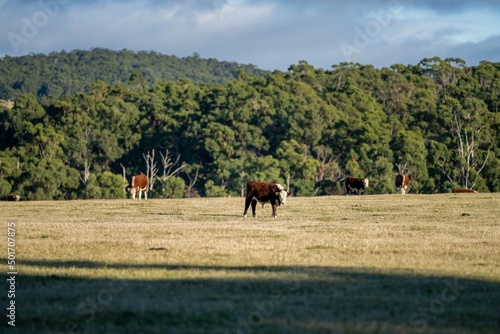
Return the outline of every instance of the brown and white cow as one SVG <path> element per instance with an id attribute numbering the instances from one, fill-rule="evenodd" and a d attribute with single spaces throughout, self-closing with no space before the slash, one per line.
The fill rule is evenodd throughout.
<path id="1" fill-rule="evenodd" d="M 16 201 L 16 202 L 20 200 L 22 198 L 18 195 L 14 194 L 11 194 L 7 196 L 7 201 Z"/>
<path id="2" fill-rule="evenodd" d="M 351 191 L 356 190 L 359 196 L 369 185 L 369 181 L 367 178 L 363 178 L 347 177 L 345 180 L 345 191 L 347 196 Z"/>
<path id="3" fill-rule="evenodd" d="M 476 193 L 478 192 L 472 189 L 454 189 L 453 188 L 452 193 Z"/>
<path id="4" fill-rule="evenodd" d="M 133 201 L 134 200 L 136 199 L 136 195 L 138 192 L 138 199 L 141 200 L 142 193 L 144 192 L 144 199 L 147 200 L 147 196 L 148 180 L 146 175 L 142 174 L 141 175 L 137 175 L 132 177 L 131 182 L 128 187 L 127 190 L 131 193 Z"/>
<path id="5" fill-rule="evenodd" d="M 395 179 L 395 184 L 397 191 L 401 194 L 405 194 L 407 191 L 409 183 L 410 185 L 410 180 L 408 176 L 408 175 L 400 173 L 400 174 L 397 175 Z"/>
<path id="6" fill-rule="evenodd" d="M 288 194 L 281 184 L 277 184 L 264 182 L 252 181 L 247 181 L 247 190 L 245 203 L 244 216 L 245 218 L 247 216 L 247 212 L 251 203 L 253 217 L 257 216 L 256 215 L 256 206 L 258 202 L 263 205 L 270 202 L 272 206 L 272 217 L 277 217 L 276 211 L 278 206 L 286 204 L 286 200 L 289 193 Z"/>

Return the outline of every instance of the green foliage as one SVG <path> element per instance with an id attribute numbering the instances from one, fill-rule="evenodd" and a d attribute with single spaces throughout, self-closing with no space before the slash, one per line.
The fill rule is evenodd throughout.
<path id="1" fill-rule="evenodd" d="M 12 178 L 13 179 L 18 178 L 21 174 L 21 169 L 19 165 L 19 160 L 13 152 L 9 150 L 0 151 L 0 179 L 8 179 Z"/>
<path id="2" fill-rule="evenodd" d="M 184 195 L 185 185 L 186 187 L 185 181 L 180 177 L 179 177 L 174 176 L 167 179 L 166 178 L 164 191 L 161 195 L 165 198 L 182 198 Z"/>
<path id="3" fill-rule="evenodd" d="M 96 175 L 95 174 L 91 174 L 86 182 L 83 186 L 83 198 L 88 199 L 98 199 L 102 198 L 102 192 Z"/>
<path id="4" fill-rule="evenodd" d="M 226 195 L 226 191 L 224 186 L 220 186 L 216 185 L 215 184 L 213 180 L 208 180 L 205 184 L 205 195 L 208 197 L 225 197 Z"/>
<path id="5" fill-rule="evenodd" d="M 459 59 L 427 58 L 417 65 L 397 65 L 382 69 L 351 63 L 336 64 L 331 70 L 316 69 L 303 60 L 285 72 L 262 73 L 239 65 L 237 71 L 229 64 L 189 57 L 181 60 L 153 53 L 116 52 L 100 49 L 14 58 L 6 57 L 0 60 L 0 81 L 14 77 L 32 62 L 43 63 L 49 59 L 62 67 L 44 66 L 45 89 L 40 92 L 35 74 L 31 81 L 22 76 L 14 86 L 0 82 L 1 91 L 16 97 L 13 107 L 0 106 L 0 191 L 17 193 L 27 199 L 124 198 L 122 172 L 132 175 L 146 172 L 144 152 L 171 152 L 172 161 L 166 167 L 158 155 L 155 159 L 158 176 L 169 175 L 161 196 L 170 198 L 198 194 L 211 197 L 243 195 L 247 181 L 252 179 L 280 183 L 299 196 L 343 194 L 343 177 L 350 175 L 371 179 L 366 194 L 393 193 L 397 164 L 406 165 L 411 178 L 410 193 L 448 192 L 457 187 L 474 188 L 481 192 L 500 191 L 500 121 L 498 114 L 500 91 L 500 64 L 485 62 L 475 67 L 468 67 Z M 144 71 L 152 59 L 161 70 L 167 59 L 181 66 L 174 71 Z M 173 172 L 182 165 L 194 167 L 181 174 Z M 224 70 L 217 75 L 206 71 L 223 65 Z M 82 67 L 81 73 L 73 71 L 75 64 Z M 153 79 L 151 73 L 163 73 Z M 120 72 L 114 69 L 121 63 Z"/>
<path id="6" fill-rule="evenodd" d="M 27 199 L 40 200 L 52 200 L 73 198 L 72 192 L 77 191 L 79 184 L 78 173 L 73 169 L 64 164 L 61 160 L 57 159 L 51 160 L 44 159 L 39 161 L 37 165 L 28 169 L 21 176 L 18 188 L 23 197 Z"/>
<path id="7" fill-rule="evenodd" d="M 423 192 L 428 192 L 432 191 L 433 185 L 430 185 L 427 164 L 427 158 L 428 154 L 427 149 L 425 146 L 425 140 L 419 131 L 414 131 L 402 130 L 393 140 L 392 146 L 394 150 L 395 159 L 397 162 L 404 163 L 411 167 L 410 172 L 412 176 L 412 192 L 416 193 Z"/>
<path id="8" fill-rule="evenodd" d="M 60 97 L 64 95 L 71 95 L 94 88 L 94 83 L 99 80 L 112 84 L 119 83 L 127 84 L 135 88 L 141 87 L 145 89 L 154 84 L 164 80 L 177 81 L 184 78 L 188 78 L 196 83 L 209 82 L 224 83 L 238 78 L 238 73 L 243 70 L 250 75 L 263 76 L 266 72 L 258 69 L 253 65 L 242 65 L 234 62 L 218 61 L 214 59 L 204 59 L 197 56 L 191 56 L 180 58 L 153 52 L 134 52 L 127 50 L 116 51 L 100 48 L 94 48 L 90 50 L 75 50 L 68 52 L 52 53 L 48 55 L 42 54 L 32 54 L 20 57 L 3 56 L 0 60 L 0 99 L 17 99 L 22 93 L 31 93 L 40 97 Z"/>
<path id="9" fill-rule="evenodd" d="M 6 180 L 4 179 L 0 179 L 0 198 L 2 198 L 10 194 L 11 192 L 12 187 L 10 183 Z"/>
<path id="10" fill-rule="evenodd" d="M 123 180 L 121 175 L 114 174 L 109 171 L 104 171 L 103 173 L 99 174 L 98 178 L 98 182 L 100 189 L 100 196 L 103 198 L 112 199 L 125 198 L 126 194 L 123 185 Z"/>

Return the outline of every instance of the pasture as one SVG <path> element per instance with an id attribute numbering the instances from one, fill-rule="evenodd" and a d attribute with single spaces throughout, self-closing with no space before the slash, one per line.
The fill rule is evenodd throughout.
<path id="1" fill-rule="evenodd" d="M 337 196 L 306 198 L 289 198 L 286 205 L 278 208 L 278 219 L 271 218 L 271 206 L 257 206 L 257 218 L 243 218 L 244 198 L 212 198 L 135 201 L 129 200 L 110 200 L 39 202 L 0 202 L 1 238 L 7 241 L 7 223 L 16 222 L 16 328 L 9 327 L 4 313 L 0 327 L 2 333 L 499 333 L 500 326 L 500 194 L 476 194 Z M 2 311 L 6 313 L 6 282 L 2 283 Z M 7 245 L 2 241 L 1 262 L 7 263 Z"/>

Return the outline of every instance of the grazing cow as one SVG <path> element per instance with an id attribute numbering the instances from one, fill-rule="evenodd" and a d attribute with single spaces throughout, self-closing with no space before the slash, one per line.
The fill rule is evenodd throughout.
<path id="1" fill-rule="evenodd" d="M 254 181 L 247 181 L 247 190 L 245 203 L 244 216 L 245 218 L 247 216 L 247 212 L 251 203 L 253 217 L 257 216 L 256 215 L 256 208 L 257 202 L 264 206 L 264 204 L 270 202 L 272 206 L 272 217 L 276 218 L 277 214 L 276 213 L 277 207 L 281 205 L 285 205 L 288 194 L 282 185 L 278 184 Z"/>
<path id="2" fill-rule="evenodd" d="M 453 189 L 452 192 L 455 193 L 477 193 L 477 191 L 470 189 Z"/>
<path id="3" fill-rule="evenodd" d="M 148 180 L 146 175 L 142 174 L 140 175 L 133 176 L 130 184 L 127 189 L 132 195 L 132 199 L 134 200 L 136 199 L 136 195 L 138 192 L 138 199 L 141 200 L 142 193 L 144 192 L 144 199 L 147 200 L 147 196 Z"/>
<path id="4" fill-rule="evenodd" d="M 400 173 L 400 174 L 397 175 L 395 179 L 395 184 L 397 191 L 401 193 L 401 194 L 405 194 L 407 192 L 408 186 L 410 183 L 410 181 L 408 175 Z"/>
<path id="5" fill-rule="evenodd" d="M 347 177 L 345 181 L 345 189 L 346 195 L 348 195 L 350 191 L 356 190 L 359 196 L 369 185 L 369 181 L 367 178 L 363 178 Z"/>
<path id="6" fill-rule="evenodd" d="M 7 196 L 7 201 L 16 201 L 16 202 L 20 200 L 20 196 L 15 194 L 11 194 Z"/>

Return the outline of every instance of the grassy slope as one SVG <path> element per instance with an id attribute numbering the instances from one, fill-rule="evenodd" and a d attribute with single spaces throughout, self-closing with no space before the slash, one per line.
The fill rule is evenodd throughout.
<path id="1" fill-rule="evenodd" d="M 18 270 L 17 295 L 18 333 L 190 333 L 357 332 L 494 333 L 500 330 L 500 222 L 500 194 L 395 195 L 304 198 L 290 198 L 286 206 L 278 209 L 278 219 L 270 219 L 271 207 L 257 208 L 257 218 L 242 218 L 243 198 L 132 201 L 0 202 L 0 218 L 4 222 L 0 237 L 6 239 L 6 221 L 16 221 Z M 2 242 L 1 257 L 6 259 L 7 250 Z"/>

